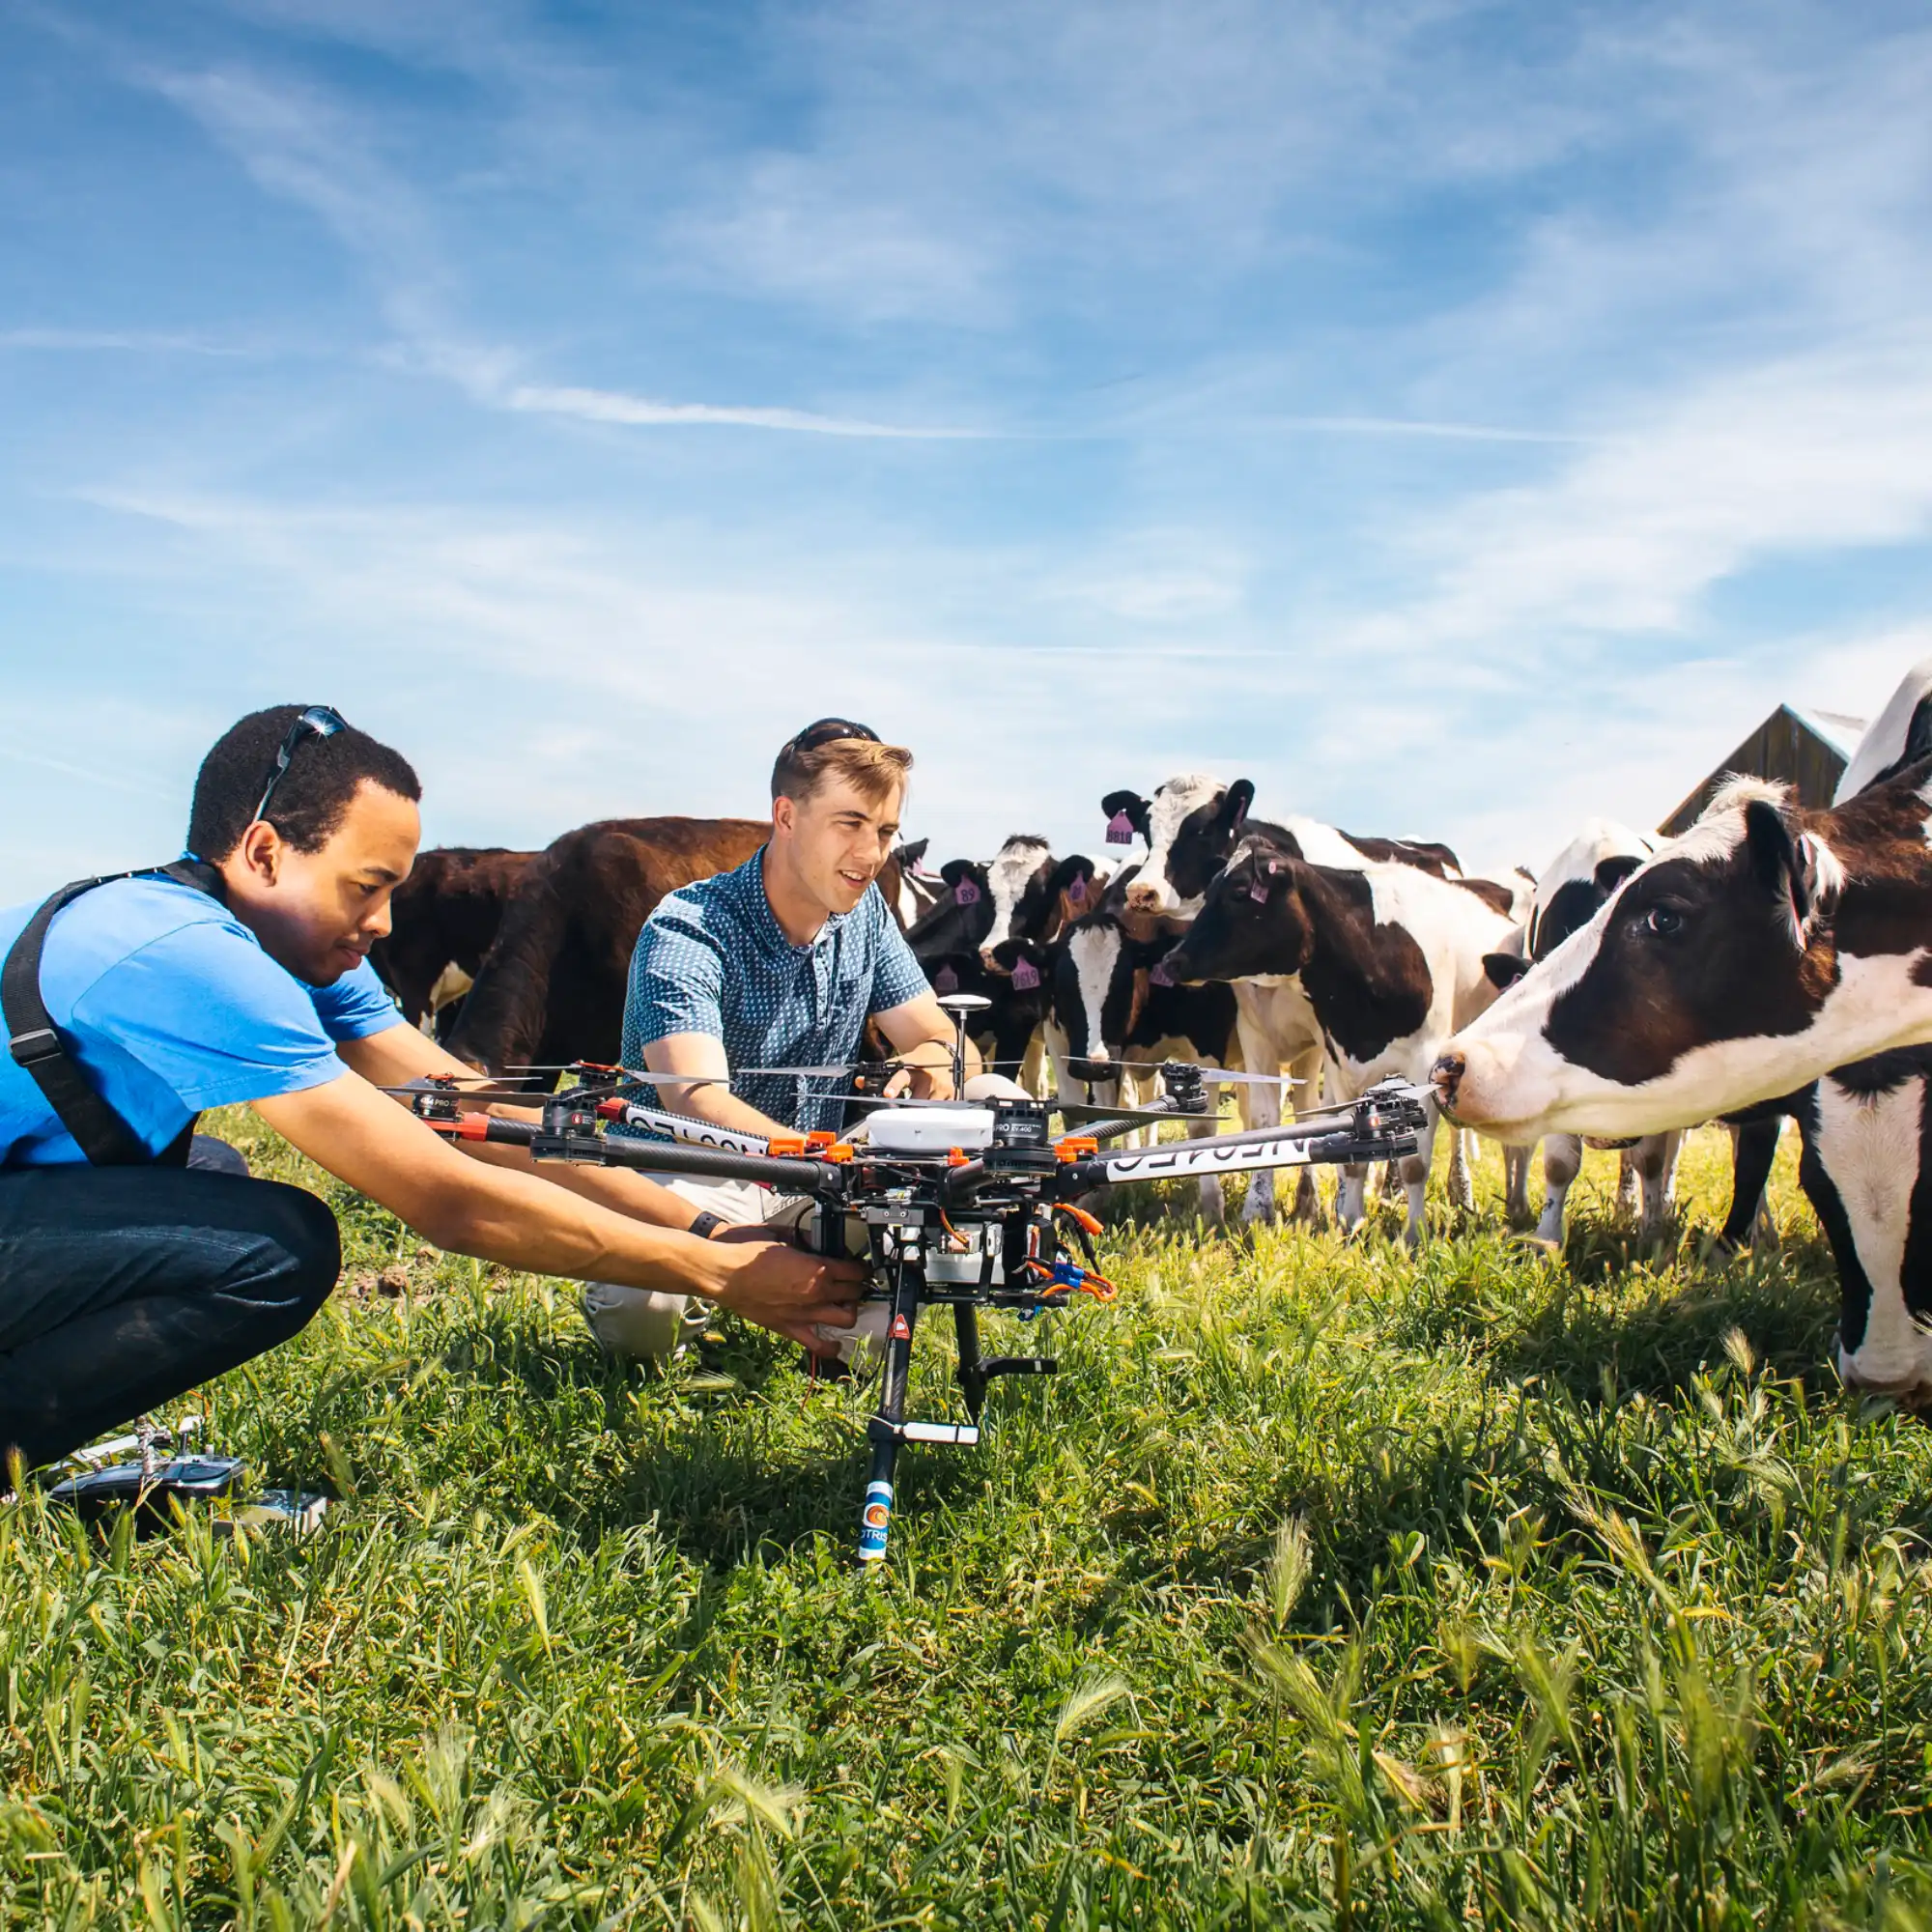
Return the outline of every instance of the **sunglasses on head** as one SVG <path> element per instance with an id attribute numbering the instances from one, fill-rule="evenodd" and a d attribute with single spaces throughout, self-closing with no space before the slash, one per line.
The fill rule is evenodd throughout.
<path id="1" fill-rule="evenodd" d="M 296 751 L 308 738 L 326 739 L 347 728 L 347 723 L 331 706 L 318 705 L 305 708 L 290 726 L 279 747 L 274 764 L 250 823 L 264 820 L 276 788 L 289 769 Z"/>
<path id="2" fill-rule="evenodd" d="M 786 746 L 783 756 L 788 759 L 814 752 L 833 742 L 845 739 L 860 739 L 880 743 L 877 733 L 868 727 L 850 720 L 831 718 L 821 720 L 806 727 Z"/>

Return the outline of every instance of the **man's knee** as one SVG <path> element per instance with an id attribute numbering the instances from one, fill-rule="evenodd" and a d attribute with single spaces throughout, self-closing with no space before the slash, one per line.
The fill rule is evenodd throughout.
<path id="1" fill-rule="evenodd" d="M 191 1171 L 223 1173 L 241 1178 L 249 1178 L 250 1171 L 246 1158 L 239 1149 L 212 1135 L 194 1134 L 191 1140 L 186 1165 Z"/>
<path id="2" fill-rule="evenodd" d="M 332 1292 L 341 1270 L 340 1236 L 335 1217 L 324 1202 L 304 1189 L 279 1182 L 256 1181 L 251 1185 L 261 1193 L 260 1230 L 272 1245 L 274 1259 L 266 1280 L 257 1284 L 257 1294 L 285 1313 L 287 1336 L 298 1332 L 313 1317 Z"/>

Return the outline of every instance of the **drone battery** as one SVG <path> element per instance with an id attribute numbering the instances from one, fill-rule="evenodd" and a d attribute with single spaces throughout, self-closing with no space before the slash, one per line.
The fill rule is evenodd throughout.
<path id="1" fill-rule="evenodd" d="M 945 1153 L 955 1147 L 967 1151 L 982 1151 L 992 1143 L 995 1119 L 993 1109 L 968 1106 L 913 1106 L 878 1110 L 869 1125 L 868 1138 L 871 1150 L 892 1153 Z"/>

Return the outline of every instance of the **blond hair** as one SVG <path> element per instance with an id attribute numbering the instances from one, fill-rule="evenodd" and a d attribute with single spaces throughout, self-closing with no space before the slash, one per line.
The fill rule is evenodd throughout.
<path id="1" fill-rule="evenodd" d="M 800 803 L 811 797 L 829 781 L 844 780 L 868 803 L 876 805 L 903 786 L 914 758 L 909 749 L 881 742 L 862 725 L 845 732 L 825 729 L 845 721 L 824 721 L 799 734 L 782 748 L 772 770 L 771 790 L 774 800 L 782 796 Z"/>

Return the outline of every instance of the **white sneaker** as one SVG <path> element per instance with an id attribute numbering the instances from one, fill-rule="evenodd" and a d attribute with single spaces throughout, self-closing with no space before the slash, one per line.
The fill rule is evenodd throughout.
<path id="1" fill-rule="evenodd" d="M 688 1343 L 703 1332 L 710 1319 L 707 1304 L 685 1295 L 637 1289 L 611 1283 L 585 1283 L 582 1296 L 582 1311 L 594 1336 L 607 1353 L 620 1360 L 667 1362 L 675 1359 Z"/>

